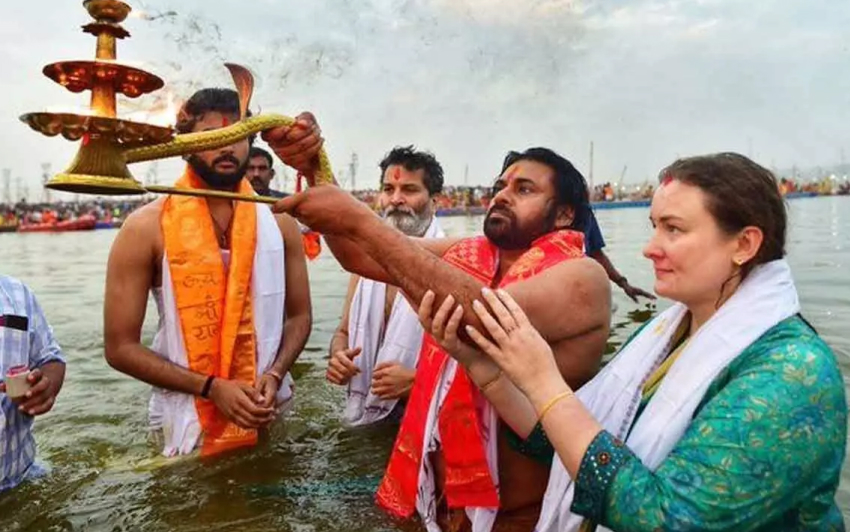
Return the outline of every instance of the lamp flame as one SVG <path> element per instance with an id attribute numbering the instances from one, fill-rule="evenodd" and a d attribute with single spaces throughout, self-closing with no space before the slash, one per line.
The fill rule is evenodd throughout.
<path id="1" fill-rule="evenodd" d="M 177 114 L 183 102 L 171 91 L 166 89 L 157 98 L 151 106 L 147 109 L 137 111 L 128 115 L 126 119 L 166 127 L 171 127 L 175 126 Z"/>

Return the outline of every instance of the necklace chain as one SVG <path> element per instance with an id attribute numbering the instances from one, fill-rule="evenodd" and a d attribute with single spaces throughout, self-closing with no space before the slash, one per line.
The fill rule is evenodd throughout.
<path id="1" fill-rule="evenodd" d="M 210 215 L 212 219 L 217 235 L 219 246 L 220 248 L 225 249 L 228 247 L 228 237 L 232 223 L 234 212 L 229 217 L 227 226 L 223 229 L 214 216 Z"/>

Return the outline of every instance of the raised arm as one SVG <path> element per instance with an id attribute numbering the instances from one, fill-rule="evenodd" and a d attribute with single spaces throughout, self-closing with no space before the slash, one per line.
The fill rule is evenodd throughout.
<path id="1" fill-rule="evenodd" d="M 304 223 L 326 235 L 326 241 L 341 236 L 348 241 L 349 251 L 371 264 L 377 264 L 385 273 L 385 277 L 377 279 L 400 287 L 416 308 L 427 290 L 434 291 L 438 303 L 450 294 L 468 311 L 464 313 L 463 322 L 483 329 L 471 306 L 473 300 L 480 298 L 482 283 L 473 277 L 442 261 L 440 257 L 451 244 L 452 240 L 433 240 L 423 246 L 387 225 L 364 204 L 336 186 L 317 186 L 303 193 L 285 198 L 276 204 L 275 211 L 291 213 Z M 592 260 L 579 259 L 567 261 L 531 279 L 511 285 L 508 290 L 528 312 L 533 324 L 551 342 L 582 334 L 600 325 L 596 314 L 586 312 L 586 305 L 598 305 L 598 276 L 607 279 L 601 267 Z M 570 320 L 565 320 L 563 307 L 551 304 L 553 294 L 571 293 L 570 299 L 580 303 L 569 311 Z M 350 268 L 354 264 L 343 262 L 343 267 Z M 349 261 L 351 257 L 339 257 L 341 261 Z M 570 280 L 562 284 L 561 279 Z"/>
<path id="2" fill-rule="evenodd" d="M 577 336 L 602 327 L 608 321 L 603 311 L 609 307 L 610 293 L 604 271 L 591 259 L 569 260 L 527 280 L 511 284 L 506 289 L 527 313 L 532 323 L 545 339 L 553 343 Z M 395 285 L 400 287 L 417 306 L 427 290 L 434 291 L 438 303 L 451 294 L 464 309 L 463 323 L 484 330 L 472 308 L 472 302 L 481 299 L 482 283 L 470 275 L 448 264 L 422 247 L 412 244 L 409 239 L 385 226 L 364 220 L 353 237 L 364 251 L 386 270 Z M 553 296 L 559 299 L 553 303 Z"/>
<path id="3" fill-rule="evenodd" d="M 363 277 L 377 281 L 386 283 L 390 281 L 389 276 L 382 266 L 366 254 L 358 244 L 344 235 L 337 235 L 323 234 L 323 237 L 333 255 L 345 270 L 359 277 Z"/>
<path id="4" fill-rule="evenodd" d="M 396 285 L 393 278 L 379 261 L 369 255 L 359 241 L 347 235 L 331 235 L 323 235 L 334 256 L 346 270 L 356 275 L 380 282 Z M 408 237 L 388 226 L 387 228 L 406 238 L 411 244 L 418 246 L 432 255 L 439 257 L 458 239 L 443 238 L 439 239 L 428 239 Z"/>

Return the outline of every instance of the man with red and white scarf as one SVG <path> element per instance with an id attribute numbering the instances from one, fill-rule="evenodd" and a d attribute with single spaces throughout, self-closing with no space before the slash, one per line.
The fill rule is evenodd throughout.
<path id="1" fill-rule="evenodd" d="M 471 308 L 484 288 L 502 288 L 512 295 L 553 348 L 562 374 L 570 385 L 578 387 L 593 376 L 598 369 L 609 330 L 610 310 L 610 287 L 603 268 L 584 255 L 582 228 L 590 210 L 584 177 L 564 158 L 546 148 L 532 148 L 522 153 L 510 152 L 495 185 L 495 194 L 484 223 L 484 236 L 460 239 L 413 240 L 387 225 L 373 212 L 336 186 L 318 186 L 278 202 L 275 211 L 287 212 L 322 233 L 335 256 L 348 271 L 400 287 L 415 307 L 429 290 L 436 294 L 437 305 L 450 296 L 463 308 L 463 322 L 484 331 Z M 378 503 L 393 516 L 407 518 L 418 512 L 428 532 L 463 530 L 477 532 L 534 530 L 548 479 L 553 450 L 535 427 L 509 427 L 498 419 L 487 393 L 511 384 L 489 367 L 459 366 L 429 334 L 425 337 L 407 409 L 378 496 Z M 307 178 L 312 154 L 283 136 L 266 140 L 285 162 L 288 157 L 305 166 Z"/>

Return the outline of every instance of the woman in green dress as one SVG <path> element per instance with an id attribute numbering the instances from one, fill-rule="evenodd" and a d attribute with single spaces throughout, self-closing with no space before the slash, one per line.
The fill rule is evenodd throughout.
<path id="1" fill-rule="evenodd" d="M 795 285 L 784 257 L 787 216 L 775 177 L 767 170 L 739 154 L 724 153 L 678 160 L 662 172 L 649 214 L 654 231 L 643 252 L 656 270 L 655 292 L 675 303 L 636 332 L 609 364 L 589 383 L 575 392 L 561 378 L 549 347 L 508 294 L 485 290 L 473 309 L 487 331 L 466 327 L 477 349 L 456 338 L 463 311 L 447 297 L 432 318 L 433 294 L 426 295 L 419 310 L 424 326 L 460 361 L 508 426 L 529 454 L 556 454 L 537 532 L 589 530 L 640 531 L 669 530 L 754 530 L 758 531 L 845 530 L 834 499 L 845 454 L 847 411 L 843 380 L 833 353 L 801 315 Z"/>

